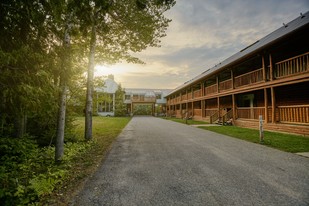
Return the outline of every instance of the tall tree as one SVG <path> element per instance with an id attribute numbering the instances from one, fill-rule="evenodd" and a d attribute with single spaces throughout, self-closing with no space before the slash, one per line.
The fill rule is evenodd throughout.
<path id="1" fill-rule="evenodd" d="M 104 1 L 94 0 L 93 1 L 79 2 L 80 13 L 84 13 L 84 18 L 81 19 L 82 30 L 90 32 L 90 37 L 88 74 L 85 122 L 85 139 L 90 140 L 92 137 L 92 107 L 93 77 L 95 62 L 117 62 L 124 58 L 127 62 L 142 63 L 139 59 L 132 56 L 130 52 L 139 52 L 145 49 L 149 46 L 159 46 L 161 37 L 165 36 L 166 29 L 170 20 L 164 17 L 163 13 L 169 9 L 175 4 L 175 0 L 128 0 L 124 2 L 119 0 Z"/>

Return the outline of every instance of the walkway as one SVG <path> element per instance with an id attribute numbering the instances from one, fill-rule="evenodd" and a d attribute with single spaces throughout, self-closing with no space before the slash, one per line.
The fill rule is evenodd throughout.
<path id="1" fill-rule="evenodd" d="M 183 205 L 294 205 L 309 205 L 309 158 L 299 156 L 294 154 L 283 152 L 260 145 L 247 142 L 186 125 L 154 117 L 135 117 L 127 126 L 114 144 L 106 160 L 94 175 L 85 185 L 84 189 L 73 201 L 73 205 Z"/>

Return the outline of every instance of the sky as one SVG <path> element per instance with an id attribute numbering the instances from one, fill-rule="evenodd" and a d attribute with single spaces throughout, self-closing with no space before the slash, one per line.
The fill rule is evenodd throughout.
<path id="1" fill-rule="evenodd" d="M 149 48 L 139 53 L 133 55 L 140 58 L 146 65 L 130 64 L 124 62 L 113 65 L 97 65 L 95 69 L 95 75 L 98 76 L 113 74 L 116 82 L 121 84 L 123 88 L 141 88 L 164 89 L 174 89 L 189 80 L 226 59 L 247 46 L 260 39 L 289 22 L 300 16 L 300 13 L 306 13 L 309 9 L 309 0 L 176 0 L 176 5 L 170 10 L 165 13 L 166 17 L 172 20 L 166 32 L 167 36 L 161 39 L 161 47 L 157 48 Z"/>

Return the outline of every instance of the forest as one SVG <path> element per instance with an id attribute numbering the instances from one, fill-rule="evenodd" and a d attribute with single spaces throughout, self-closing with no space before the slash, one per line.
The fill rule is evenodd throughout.
<path id="1" fill-rule="evenodd" d="M 58 186 L 65 181 L 70 160 L 78 154 L 84 154 L 97 143 L 93 141 L 92 126 L 92 120 L 95 113 L 93 109 L 95 99 L 94 86 L 102 84 L 102 78 L 94 78 L 94 67 L 99 64 L 104 65 L 124 61 L 143 64 L 142 60 L 133 55 L 150 47 L 160 47 L 160 39 L 166 35 L 166 31 L 170 20 L 163 15 L 177 2 L 173 0 L 25 0 L 2 0 L 0 4 L 0 133 L 0 199 L 1 205 L 34 205 L 43 196 L 50 193 Z M 74 132 L 75 127 L 74 120 L 76 116 L 83 116 L 85 123 L 83 141 L 77 141 Z"/>

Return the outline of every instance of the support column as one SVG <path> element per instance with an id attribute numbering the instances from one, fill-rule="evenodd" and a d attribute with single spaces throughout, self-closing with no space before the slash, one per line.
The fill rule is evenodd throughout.
<path id="1" fill-rule="evenodd" d="M 231 72 L 231 77 L 232 85 L 232 89 L 234 89 L 235 88 L 234 83 L 234 74 L 232 69 Z"/>
<path id="2" fill-rule="evenodd" d="M 236 101 L 235 94 L 232 94 L 232 103 L 233 115 L 233 124 L 236 124 L 234 122 L 237 118 L 237 114 L 236 111 L 237 113 L 236 108 Z"/>
<path id="3" fill-rule="evenodd" d="M 194 101 L 192 101 L 192 106 L 191 104 L 192 112 L 192 118 L 194 115 Z"/>
<path id="4" fill-rule="evenodd" d="M 270 70 L 270 80 L 272 81 L 274 79 L 273 76 L 273 67 L 272 58 L 271 54 L 269 54 L 269 58 Z"/>
<path id="5" fill-rule="evenodd" d="M 276 115 L 275 117 L 276 113 L 276 102 L 275 95 L 275 91 L 274 87 L 271 87 L 271 94 L 272 108 L 272 123 L 275 123 L 276 121 Z"/>
<path id="6" fill-rule="evenodd" d="M 221 117 L 220 110 L 220 97 L 217 97 L 217 103 L 218 111 L 219 113 L 217 114 L 219 114 L 218 117 Z"/>
<path id="7" fill-rule="evenodd" d="M 216 77 L 217 89 L 217 93 L 221 92 L 220 91 L 219 84 L 219 76 Z"/>
<path id="8" fill-rule="evenodd" d="M 203 119 L 205 116 L 205 100 L 201 100 L 201 111 L 202 109 L 201 113 Z"/>
<path id="9" fill-rule="evenodd" d="M 266 81 L 266 71 L 265 62 L 264 55 L 262 55 L 262 65 L 263 79 L 265 83 Z"/>
<path id="10" fill-rule="evenodd" d="M 265 88 L 264 91 L 264 99 L 265 111 L 264 115 L 265 113 L 264 121 L 265 119 L 265 123 L 268 123 L 268 99 L 267 92 L 267 88 Z"/>
<path id="11" fill-rule="evenodd" d="M 113 112 L 115 112 L 115 93 L 113 93 L 113 106 L 112 104 L 113 108 Z"/>
<path id="12" fill-rule="evenodd" d="M 205 96 L 204 92 L 205 88 L 204 86 L 204 82 L 202 82 L 201 85 L 201 97 Z"/>

